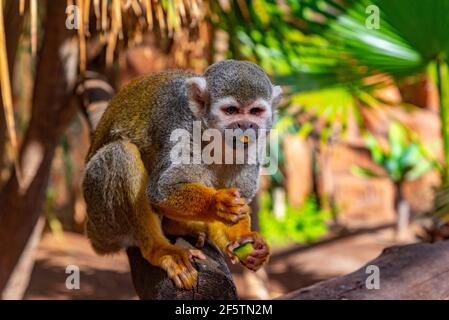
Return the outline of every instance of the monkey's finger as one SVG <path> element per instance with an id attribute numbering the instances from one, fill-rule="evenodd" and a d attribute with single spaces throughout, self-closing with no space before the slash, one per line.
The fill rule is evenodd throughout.
<path id="1" fill-rule="evenodd" d="M 220 219 L 221 220 L 226 224 L 231 224 L 231 225 L 236 223 L 242 218 L 238 216 L 238 215 L 223 211 L 218 211 L 217 214 Z"/>
<path id="2" fill-rule="evenodd" d="M 182 273 L 182 275 L 181 279 L 182 279 L 186 286 L 186 288 L 191 289 L 196 285 L 197 280 L 197 276 L 198 274 L 196 270 L 189 261 L 188 263 L 185 263 L 185 269 Z"/>
<path id="3" fill-rule="evenodd" d="M 238 208 L 238 214 L 242 215 L 246 215 L 249 214 L 250 210 L 248 205 L 246 204 L 244 205 L 243 205 L 239 207 Z"/>
<path id="4" fill-rule="evenodd" d="M 257 271 L 255 269 L 257 268 L 253 265 L 251 264 L 247 264 L 243 266 L 247 267 L 246 268 L 252 271 Z"/>
<path id="5" fill-rule="evenodd" d="M 192 287 L 192 281 L 185 272 L 181 272 L 179 275 L 179 277 L 183 284 L 184 288 L 189 289 L 193 288 Z"/>
<path id="6" fill-rule="evenodd" d="M 264 249 L 268 250 L 268 246 L 262 237 L 258 236 L 257 236 L 255 237 L 254 238 L 254 247 L 257 249 Z"/>
<path id="7" fill-rule="evenodd" d="M 195 245 L 196 248 L 200 249 L 204 248 L 205 242 L 204 240 L 200 239 L 198 239 Z"/>
<path id="8" fill-rule="evenodd" d="M 206 234 L 203 232 L 202 232 L 198 234 L 197 243 L 196 241 L 195 247 L 199 249 L 203 248 L 205 244 L 206 238 Z"/>
<path id="9" fill-rule="evenodd" d="M 243 198 L 239 197 L 233 197 L 235 198 L 226 199 L 229 201 L 226 201 L 228 205 L 233 206 L 239 206 L 244 205 L 248 202 Z"/>
<path id="10" fill-rule="evenodd" d="M 169 272 L 168 275 L 169 277 L 174 283 L 177 288 L 181 288 L 181 289 L 183 288 L 183 284 L 181 280 L 178 275 L 173 273 L 174 272 Z"/>
<path id="11" fill-rule="evenodd" d="M 195 273 L 196 271 L 196 269 L 192 266 L 194 265 L 189 264 L 187 267 L 189 272 L 191 273 Z"/>
<path id="12" fill-rule="evenodd" d="M 178 277 L 180 276 L 175 276 L 174 279 L 175 285 L 180 289 L 184 289 L 184 286 L 180 278 Z"/>
<path id="13" fill-rule="evenodd" d="M 226 190 L 226 193 L 232 196 L 236 197 L 240 197 L 240 192 L 238 188 L 230 188 Z"/>
<path id="14" fill-rule="evenodd" d="M 190 262 L 187 257 L 187 261 L 182 261 L 184 260 L 184 256 L 179 260 L 179 264 L 180 270 L 177 275 L 178 277 L 181 281 L 183 285 L 183 288 L 187 289 L 191 289 L 195 286 L 197 273 Z"/>
<path id="15" fill-rule="evenodd" d="M 257 270 L 257 266 L 252 262 L 241 261 L 241 264 L 246 268 L 252 271 L 256 271 Z"/>
<path id="16" fill-rule="evenodd" d="M 201 250 L 189 250 L 189 257 L 190 259 L 197 258 L 201 260 L 205 260 L 206 258 L 206 257 Z"/>
<path id="17" fill-rule="evenodd" d="M 249 207 L 246 205 L 242 206 L 222 206 L 218 207 L 218 210 L 227 214 L 240 216 L 239 217 L 239 219 L 246 216 L 249 212 Z"/>
<path id="18" fill-rule="evenodd" d="M 221 201 L 227 198 L 238 198 L 240 197 L 240 193 L 238 189 L 236 188 L 232 188 L 228 189 L 224 189 L 218 190 L 216 196 L 218 201 Z"/>
<path id="19" fill-rule="evenodd" d="M 249 256 L 246 258 L 246 262 L 249 263 L 254 263 L 256 262 L 256 258 L 253 256 Z"/>
<path id="20" fill-rule="evenodd" d="M 226 252 L 232 264 L 235 264 L 239 262 L 239 260 L 237 256 L 232 252 L 233 251 L 229 249 L 229 247 L 228 245 L 228 250 Z"/>
<path id="21" fill-rule="evenodd" d="M 183 274 L 189 274 L 188 268 L 183 262 L 183 256 L 186 256 L 188 260 L 188 255 L 187 254 L 183 255 L 176 255 L 171 257 L 171 258 L 164 261 L 161 266 L 166 271 L 168 276 L 173 282 L 177 288 L 184 289 L 188 289 L 193 287 L 195 283 L 194 281 L 195 277 L 190 276 L 191 280 L 186 281 L 182 275 Z M 195 275 L 196 270 L 192 266 L 193 270 L 190 274 Z"/>
<path id="22" fill-rule="evenodd" d="M 245 215 L 236 215 L 235 221 L 234 224 L 235 224 L 242 220 L 247 216 Z"/>
<path id="23" fill-rule="evenodd" d="M 268 259 L 269 255 L 269 251 L 267 250 L 254 250 L 249 256 L 248 255 L 243 263 L 243 264 L 251 266 L 259 267 L 265 263 Z"/>
<path id="24" fill-rule="evenodd" d="M 255 271 L 261 267 L 266 261 L 267 263 L 268 257 L 266 256 L 261 258 L 259 257 L 249 256 L 244 260 L 246 261 L 242 261 L 242 264 L 246 267 L 250 269 Z"/>
<path id="25" fill-rule="evenodd" d="M 234 204 L 233 201 L 235 200 L 224 201 L 220 203 L 218 203 L 216 207 L 218 210 L 225 211 L 229 211 L 237 213 L 250 210 L 249 209 L 249 208 L 245 201 L 241 201 L 240 199 L 236 199 Z"/>
<path id="26" fill-rule="evenodd" d="M 269 255 L 269 251 L 265 249 L 260 249 L 262 250 L 257 249 L 256 250 L 252 250 L 254 251 L 249 255 L 254 257 L 257 258 L 261 258 L 265 257 Z"/>
<path id="27" fill-rule="evenodd" d="M 248 264 L 256 266 L 262 265 L 267 260 L 267 256 L 263 257 L 258 257 L 250 256 L 246 258 L 245 264 L 249 265 Z"/>
<path id="28" fill-rule="evenodd" d="M 266 256 L 254 257 L 256 256 L 248 257 L 247 258 L 247 263 L 250 263 L 256 266 L 258 266 L 264 264 L 268 259 L 268 255 L 264 255 Z"/>
<path id="29" fill-rule="evenodd" d="M 245 205 L 242 205 L 236 208 L 237 209 L 237 213 L 241 215 L 246 215 L 250 213 L 250 209 L 248 205 L 247 204 L 243 204 Z M 236 207 L 231 207 L 234 208 Z"/>
<path id="30" fill-rule="evenodd" d="M 187 270 L 191 272 L 192 272 L 196 271 L 191 262 L 192 258 L 190 254 L 190 249 L 189 251 L 185 253 L 187 254 L 183 254 L 180 259 L 179 264 L 181 265 Z"/>
<path id="31" fill-rule="evenodd" d="M 228 248 L 232 251 L 236 248 L 246 243 L 253 242 L 253 238 L 250 236 L 244 236 L 239 238 L 229 245 Z"/>
<path id="32" fill-rule="evenodd" d="M 237 214 L 235 221 L 238 222 L 241 220 L 242 220 L 247 216 L 244 214 L 239 214 L 238 216 Z"/>

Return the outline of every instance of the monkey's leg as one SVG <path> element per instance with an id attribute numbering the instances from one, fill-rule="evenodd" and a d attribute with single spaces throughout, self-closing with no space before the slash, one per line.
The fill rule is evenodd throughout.
<path id="1" fill-rule="evenodd" d="M 205 259 L 205 256 L 198 250 L 191 250 L 178 247 L 170 243 L 163 234 L 161 224 L 161 218 L 154 212 L 150 208 L 147 200 L 140 202 L 144 209 L 139 212 L 141 212 L 138 225 L 138 229 L 136 233 L 137 240 L 143 256 L 152 264 L 160 267 L 166 271 L 169 277 L 175 284 L 178 288 L 191 289 L 196 285 L 197 279 L 197 272 L 190 261 L 194 257 Z M 147 199 L 145 195 L 144 199 Z"/>
<path id="2" fill-rule="evenodd" d="M 189 260 L 194 256 L 201 258 L 205 257 L 197 250 L 191 250 L 180 248 L 170 243 L 165 237 L 162 232 L 160 217 L 153 211 L 145 192 L 147 185 L 148 175 L 142 162 L 138 148 L 131 143 L 124 141 L 118 141 L 105 146 L 99 150 L 89 161 L 86 167 L 86 172 L 83 182 L 83 189 L 88 212 L 87 232 L 95 250 L 100 253 L 107 253 L 117 251 L 125 246 L 135 244 L 139 246 L 144 257 L 152 264 L 160 267 L 167 271 L 168 275 L 179 288 L 192 288 L 196 283 L 197 273 Z"/>
<path id="3" fill-rule="evenodd" d="M 262 265 L 268 261 L 270 250 L 268 245 L 258 232 L 251 231 L 251 224 L 250 217 L 249 215 L 244 219 L 240 220 L 237 224 L 230 226 L 219 222 L 207 223 L 208 231 L 208 236 L 222 251 L 227 253 L 230 257 L 232 262 L 235 263 L 239 261 L 247 268 L 254 271 L 258 270 Z M 244 260 L 240 260 L 233 252 L 234 249 L 248 242 L 253 243 L 254 250 Z"/>

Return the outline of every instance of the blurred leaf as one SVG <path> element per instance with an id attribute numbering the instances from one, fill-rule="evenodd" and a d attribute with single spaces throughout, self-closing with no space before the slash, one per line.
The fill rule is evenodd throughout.
<path id="1" fill-rule="evenodd" d="M 411 181 L 419 178 L 426 173 L 432 170 L 434 167 L 431 162 L 424 160 L 426 159 L 421 159 L 421 161 L 413 166 L 413 167 L 405 176 L 406 179 Z"/>
<path id="2" fill-rule="evenodd" d="M 351 167 L 351 173 L 355 175 L 356 176 L 365 178 L 368 177 L 381 177 L 381 176 L 370 169 L 354 165 L 354 166 Z"/>
<path id="3" fill-rule="evenodd" d="M 368 134 L 366 138 L 366 144 L 371 153 L 372 156 L 374 161 L 378 164 L 382 165 L 384 163 L 385 155 L 380 145 L 374 136 L 370 134 Z"/>
<path id="4" fill-rule="evenodd" d="M 298 133 L 298 135 L 302 138 L 306 138 L 309 133 L 313 130 L 313 126 L 311 122 L 305 122 L 301 127 Z"/>
<path id="5" fill-rule="evenodd" d="M 413 180 L 418 178 L 427 172 L 438 167 L 438 163 L 427 151 L 419 140 L 417 136 L 411 137 L 408 133 L 407 128 L 397 122 L 393 122 L 390 126 L 388 133 L 389 152 L 385 152 L 378 141 L 372 134 L 368 134 L 366 138 L 366 143 L 369 150 L 374 161 L 385 169 L 389 177 L 395 182 L 400 182 L 405 179 L 409 180 Z M 365 173 L 355 170 L 354 174 L 363 174 Z"/>
<path id="6" fill-rule="evenodd" d="M 388 133 L 389 138 L 390 150 L 390 157 L 398 161 L 402 155 L 405 150 L 404 150 L 407 146 L 407 138 L 405 129 L 399 124 L 395 122 L 390 125 Z"/>
<path id="7" fill-rule="evenodd" d="M 415 143 L 411 144 L 409 144 L 406 148 L 406 149 L 401 155 L 399 159 L 399 164 L 400 162 L 401 167 L 405 167 L 409 165 L 413 165 L 413 164 L 418 162 L 423 159 L 422 154 L 420 154 L 420 150 L 419 146 Z"/>

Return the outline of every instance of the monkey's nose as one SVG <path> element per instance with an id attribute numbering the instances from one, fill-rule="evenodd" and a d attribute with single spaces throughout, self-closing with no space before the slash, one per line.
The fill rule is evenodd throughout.
<path id="1" fill-rule="evenodd" d="M 244 131 L 250 129 L 255 129 L 255 131 L 258 127 L 255 123 L 247 121 L 240 121 L 236 123 L 235 124 L 234 128 L 243 130 Z"/>
<path id="2" fill-rule="evenodd" d="M 243 130 L 245 130 L 249 128 L 252 128 L 253 126 L 253 124 L 251 124 L 247 125 L 242 123 L 239 123 L 237 124 L 238 128 L 239 128 Z"/>

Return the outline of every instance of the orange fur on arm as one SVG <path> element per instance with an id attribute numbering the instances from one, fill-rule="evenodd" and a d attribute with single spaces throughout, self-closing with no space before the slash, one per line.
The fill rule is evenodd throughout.
<path id="1" fill-rule="evenodd" d="M 186 220 L 209 221 L 214 220 L 214 196 L 217 192 L 216 190 L 199 183 L 187 183 L 179 185 L 171 192 L 166 201 L 156 204 L 157 208 L 162 210 L 163 214 L 170 218 L 177 220 Z"/>

